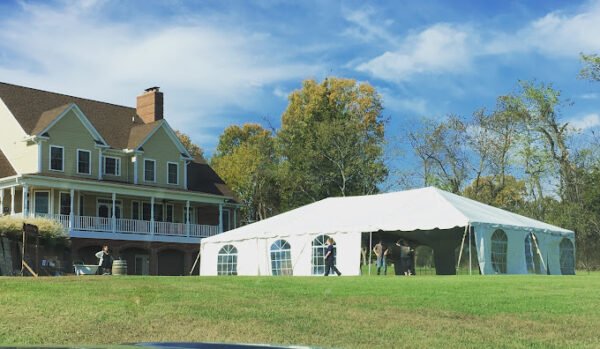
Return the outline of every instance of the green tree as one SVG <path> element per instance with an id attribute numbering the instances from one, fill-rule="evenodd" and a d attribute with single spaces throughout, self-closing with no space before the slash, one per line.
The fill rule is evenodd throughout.
<path id="1" fill-rule="evenodd" d="M 204 159 L 204 157 L 203 150 L 191 140 L 191 138 L 186 134 L 175 129 L 175 133 L 178 138 L 183 145 L 190 154 L 193 157 L 197 159 Z"/>
<path id="2" fill-rule="evenodd" d="M 359 83 L 350 79 L 330 77 L 319 83 L 314 80 L 307 80 L 303 82 L 302 88 L 291 93 L 288 106 L 282 117 L 282 126 L 277 135 L 283 160 L 282 173 L 282 182 L 285 187 L 285 208 L 291 208 L 332 196 L 370 194 L 379 191 L 377 186 L 387 177 L 387 170 L 383 158 L 385 120 L 382 116 L 382 108 L 381 97 L 373 87 L 367 83 Z"/>
<path id="3" fill-rule="evenodd" d="M 584 65 L 580 71 L 579 76 L 580 78 L 592 81 L 600 81 L 600 56 L 597 54 L 592 54 L 588 55 L 581 53 L 580 56 L 581 60 Z"/>
<path id="4" fill-rule="evenodd" d="M 500 183 L 501 178 L 498 176 L 487 176 L 481 177 L 474 181 L 464 189 L 463 194 L 465 196 L 483 203 L 504 209 L 514 212 L 522 211 L 526 201 L 526 191 L 525 182 L 507 174 L 503 179 L 503 184 Z"/>
<path id="5" fill-rule="evenodd" d="M 241 201 L 243 205 L 241 214 L 246 223 L 263 219 L 279 212 L 278 166 L 279 162 L 275 149 L 275 141 L 271 132 L 256 124 L 246 124 L 240 127 L 235 125 L 228 127 L 219 138 L 219 142 L 215 153 L 211 160 L 211 165 L 219 175 L 230 187 Z"/>

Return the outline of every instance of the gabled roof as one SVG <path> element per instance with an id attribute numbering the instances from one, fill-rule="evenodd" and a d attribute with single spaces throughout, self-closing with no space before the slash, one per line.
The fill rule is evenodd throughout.
<path id="1" fill-rule="evenodd" d="M 203 242 L 216 242 L 299 235 L 389 231 L 443 230 L 475 224 L 484 224 L 531 229 L 562 234 L 573 234 L 571 231 L 500 209 L 432 187 L 366 196 L 328 198 L 231 231 L 204 239 Z"/>
<path id="2" fill-rule="evenodd" d="M 17 174 L 16 172 L 2 151 L 0 149 L 0 178 L 8 177 L 13 176 Z"/>
<path id="3" fill-rule="evenodd" d="M 145 123 L 137 116 L 135 108 L 128 107 L 55 93 L 0 82 L 0 97 L 14 116 L 27 135 L 34 135 L 44 129 L 72 104 L 76 104 L 105 141 L 113 148 L 120 149 L 127 149 L 132 128 Z"/>
<path id="4" fill-rule="evenodd" d="M 188 170 L 187 176 L 188 180 L 188 190 L 229 197 L 237 201 L 235 195 L 218 175 L 204 160 L 198 159 L 189 163 L 187 168 Z"/>

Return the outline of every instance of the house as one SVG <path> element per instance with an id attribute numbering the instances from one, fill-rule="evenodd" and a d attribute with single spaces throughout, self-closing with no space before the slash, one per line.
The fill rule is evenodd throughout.
<path id="1" fill-rule="evenodd" d="M 194 159 L 178 139 L 163 114 L 163 94 L 158 87 L 149 88 L 137 97 L 136 108 L 127 107 L 4 83 L 0 83 L 0 204 L 3 215 L 39 216 L 52 218 L 61 222 L 71 238 L 71 252 L 74 261 L 96 262 L 94 255 L 104 243 L 108 243 L 115 255 L 127 260 L 129 274 L 182 275 L 188 273 L 198 253 L 200 239 L 217 234 L 238 226 L 238 205 L 231 191 L 203 159 Z"/>

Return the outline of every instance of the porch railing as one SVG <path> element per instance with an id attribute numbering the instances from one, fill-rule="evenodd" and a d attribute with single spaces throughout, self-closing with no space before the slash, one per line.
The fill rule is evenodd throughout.
<path id="1" fill-rule="evenodd" d="M 121 218 L 115 219 L 114 233 L 151 235 L 170 236 L 193 237 L 207 237 L 219 234 L 219 226 L 215 225 L 206 225 L 178 223 L 138 220 Z M 113 227 L 112 218 L 84 216 L 74 216 L 72 225 L 70 215 L 35 214 L 35 216 L 44 218 L 53 219 L 61 223 L 66 231 L 73 230 L 79 231 L 102 232 L 113 233 Z"/>

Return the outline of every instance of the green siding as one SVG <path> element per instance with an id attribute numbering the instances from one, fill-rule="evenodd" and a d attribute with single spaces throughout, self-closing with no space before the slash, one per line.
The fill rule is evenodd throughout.
<path id="1" fill-rule="evenodd" d="M 142 147 L 144 150 L 143 156 L 140 156 L 139 181 L 140 184 L 146 184 L 172 188 L 183 188 L 183 161 L 180 160 L 181 154 L 174 143 L 171 140 L 164 129 L 160 127 Z M 143 163 L 144 159 L 151 159 L 156 161 L 156 182 L 144 182 L 144 168 Z M 179 164 L 179 176 L 178 185 L 167 184 L 167 162 L 173 162 Z"/>

